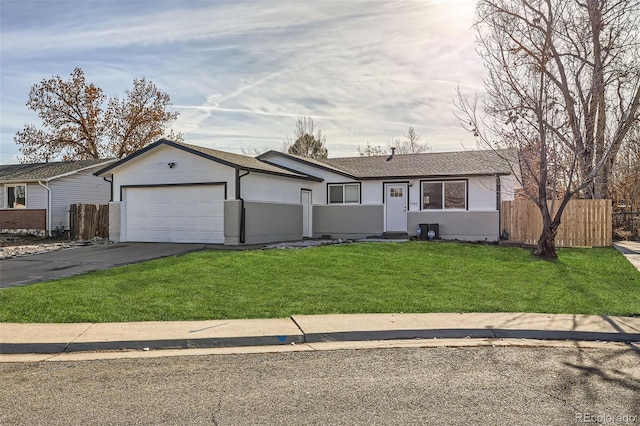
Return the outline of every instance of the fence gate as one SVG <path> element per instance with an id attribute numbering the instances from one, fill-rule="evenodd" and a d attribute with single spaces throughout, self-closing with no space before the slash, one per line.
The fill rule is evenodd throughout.
<path id="1" fill-rule="evenodd" d="M 75 239 L 109 238 L 109 205 L 83 204 L 71 204 L 69 212 L 70 214 L 70 238 Z"/>
<path id="2" fill-rule="evenodd" d="M 603 247 L 612 245 L 612 207 L 611 200 L 570 200 L 563 212 L 556 239 L 556 247 Z M 537 240 L 542 231 L 542 216 L 536 204 L 530 200 L 502 201 L 501 220 L 502 234 L 507 236 L 509 240 L 529 244 L 537 244 Z M 560 204 L 560 199 L 553 202 L 548 202 L 549 208 L 553 213 Z"/>

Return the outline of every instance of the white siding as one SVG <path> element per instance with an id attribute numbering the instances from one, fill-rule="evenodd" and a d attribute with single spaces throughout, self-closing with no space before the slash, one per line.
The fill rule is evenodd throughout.
<path id="1" fill-rule="evenodd" d="M 409 211 L 420 211 L 421 207 L 421 203 L 420 201 L 422 198 L 420 180 L 418 179 L 409 180 Z"/>
<path id="2" fill-rule="evenodd" d="M 67 230 L 69 229 L 69 206 L 72 204 L 108 204 L 110 197 L 110 184 L 101 177 L 94 176 L 92 173 L 100 168 L 93 168 L 88 170 L 79 172 L 71 175 L 50 181 L 49 186 L 51 190 L 51 226 L 53 231 L 59 226 Z M 46 190 L 41 187 L 42 192 Z M 46 199 L 46 192 L 43 197 Z"/>
<path id="3" fill-rule="evenodd" d="M 27 202 L 27 209 L 47 209 L 47 190 L 37 183 L 28 183 L 26 192 Z"/>
<path id="4" fill-rule="evenodd" d="M 512 174 L 507 176 L 501 176 L 501 197 L 502 201 L 510 200 L 514 200 L 516 188 L 520 187 L 519 183 L 516 178 Z"/>
<path id="5" fill-rule="evenodd" d="M 309 165 L 280 155 L 274 154 L 270 155 L 262 158 L 263 160 L 291 169 L 313 176 L 323 178 L 328 175 L 334 175 L 344 179 L 340 174 L 335 174 L 325 171 L 314 166 Z"/>
<path id="6" fill-rule="evenodd" d="M 473 177 L 468 179 L 468 210 L 489 211 L 497 210 L 496 177 L 493 176 Z"/>
<path id="7" fill-rule="evenodd" d="M 327 204 L 327 184 L 332 183 L 337 183 L 360 182 L 349 178 L 340 174 L 327 171 L 278 155 L 271 155 L 263 159 L 275 164 L 323 179 L 323 182 L 305 181 L 305 187 L 312 190 L 312 203 L 318 205 L 323 205 Z"/>
<path id="8" fill-rule="evenodd" d="M 301 192 L 301 188 L 312 189 L 315 193 L 313 185 L 317 185 L 317 182 L 299 179 L 294 179 L 259 173 L 252 172 L 248 175 L 241 178 L 241 197 L 246 201 L 281 203 L 300 203 Z"/>
<path id="9" fill-rule="evenodd" d="M 149 152 L 144 154 L 139 158 L 133 160 L 114 171 L 114 201 L 120 201 L 120 185 L 149 185 L 183 183 L 222 182 L 227 182 L 227 198 L 231 199 L 235 198 L 235 172 L 233 168 L 166 145 L 161 145 Z M 168 163 L 176 163 L 173 168 L 168 167 Z"/>
<path id="10" fill-rule="evenodd" d="M 363 181 L 361 185 L 361 204 L 382 204 L 383 200 L 383 188 L 382 181 L 375 180 L 377 181 Z"/>

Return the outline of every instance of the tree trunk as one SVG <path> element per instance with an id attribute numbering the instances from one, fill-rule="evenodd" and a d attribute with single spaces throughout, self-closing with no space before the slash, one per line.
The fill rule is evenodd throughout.
<path id="1" fill-rule="evenodd" d="M 555 244 L 555 240 L 559 227 L 561 223 L 562 215 L 571 198 L 572 193 L 568 192 L 563 198 L 552 216 L 546 201 L 538 205 L 540 209 L 543 221 L 543 227 L 542 232 L 538 240 L 538 245 L 532 254 L 542 258 L 557 259 L 557 252 Z"/>
<path id="2" fill-rule="evenodd" d="M 533 254 L 538 257 L 552 259 L 557 259 L 557 252 L 555 244 L 555 239 L 557 232 L 557 227 L 553 229 L 550 225 L 549 227 L 543 227 L 543 230 L 538 240 L 538 244 L 536 249 L 534 250 Z"/>
<path id="3" fill-rule="evenodd" d="M 536 250 L 534 250 L 533 254 L 538 257 L 554 259 L 557 258 L 557 253 L 555 245 L 555 239 L 559 225 L 559 221 L 552 220 L 547 203 L 543 202 L 540 206 L 539 204 L 543 220 L 543 227 L 542 232 L 538 240 L 538 244 Z"/>
<path id="4" fill-rule="evenodd" d="M 603 164 L 601 171 L 600 179 L 598 181 L 599 185 L 595 185 L 594 198 L 597 199 L 605 199 L 612 198 L 613 190 L 611 181 L 611 177 L 618 157 L 619 147 L 613 147 L 608 158 Z"/>

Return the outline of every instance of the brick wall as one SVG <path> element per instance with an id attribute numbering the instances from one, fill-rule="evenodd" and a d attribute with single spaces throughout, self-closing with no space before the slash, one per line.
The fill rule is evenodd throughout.
<path id="1" fill-rule="evenodd" d="M 46 230 L 46 209 L 0 209 L 0 230 L 16 230 L 20 229 L 31 230 Z"/>

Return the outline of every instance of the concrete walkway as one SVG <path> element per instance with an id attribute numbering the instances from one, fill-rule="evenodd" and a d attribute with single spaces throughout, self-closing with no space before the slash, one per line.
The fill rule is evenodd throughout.
<path id="1" fill-rule="evenodd" d="M 360 342 L 417 339 L 528 339 L 621 342 L 640 342 L 640 318 L 579 315 L 488 313 L 452 314 L 427 314 L 302 315 L 284 319 L 258 319 L 169 322 L 46 324 L 0 323 L 0 361 L 6 361 L 17 354 L 55 354 L 94 351 L 143 351 L 176 349 L 280 346 L 328 342 Z"/>
<path id="2" fill-rule="evenodd" d="M 640 242 L 628 241 L 620 241 L 618 242 L 614 242 L 614 247 L 620 251 L 640 272 Z"/>

